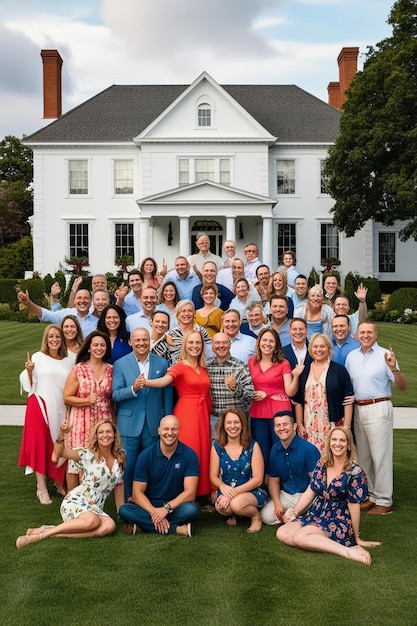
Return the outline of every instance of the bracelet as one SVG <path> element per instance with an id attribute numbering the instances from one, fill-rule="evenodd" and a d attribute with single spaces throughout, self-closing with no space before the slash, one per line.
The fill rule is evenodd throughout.
<path id="1" fill-rule="evenodd" d="M 58 440 L 57 438 L 56 443 L 59 444 L 60 444 L 64 442 L 66 440 L 64 439 Z"/>
<path id="2" fill-rule="evenodd" d="M 392 373 L 394 374 L 399 373 L 400 370 L 396 369 L 395 370 L 391 370 Z"/>
<path id="3" fill-rule="evenodd" d="M 163 504 L 164 508 L 165 507 L 169 514 L 170 513 L 173 511 L 173 510 L 171 506 L 168 502 L 164 503 Z"/>

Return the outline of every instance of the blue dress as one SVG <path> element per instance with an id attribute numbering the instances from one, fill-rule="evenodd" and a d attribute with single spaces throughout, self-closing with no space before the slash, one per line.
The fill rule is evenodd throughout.
<path id="1" fill-rule="evenodd" d="M 350 472 L 344 472 L 335 478 L 327 485 L 327 469 L 319 462 L 314 469 L 309 486 L 315 493 L 316 497 L 307 513 L 299 519 L 303 526 L 313 524 L 323 530 L 329 538 L 348 547 L 356 545 L 348 503 L 359 503 L 366 500 L 368 493 L 367 478 L 361 467 L 353 462 Z"/>
<path id="2" fill-rule="evenodd" d="M 230 486 L 235 487 L 242 485 L 249 481 L 252 477 L 252 455 L 255 441 L 251 440 L 248 448 L 242 451 L 238 459 L 231 459 L 226 450 L 215 440 L 214 447 L 220 459 L 220 477 L 222 482 Z M 253 489 L 250 493 L 254 495 L 258 503 L 258 509 L 264 505 L 267 498 L 267 491 L 261 487 Z M 221 491 L 217 490 L 217 497 L 221 496 Z"/>

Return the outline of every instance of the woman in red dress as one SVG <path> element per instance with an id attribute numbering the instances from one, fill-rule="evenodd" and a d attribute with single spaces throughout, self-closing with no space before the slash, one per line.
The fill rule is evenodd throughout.
<path id="1" fill-rule="evenodd" d="M 211 411 L 210 380 L 205 366 L 205 358 L 203 340 L 198 330 L 193 330 L 185 334 L 179 361 L 171 367 L 166 375 L 157 379 L 148 380 L 143 378 L 144 386 L 158 388 L 173 384 L 177 390 L 179 399 L 174 409 L 174 415 L 180 420 L 180 441 L 192 448 L 198 454 L 200 469 L 200 475 L 197 490 L 197 496 L 209 494 L 211 490 L 209 474 L 211 440 L 210 435 L 210 415 Z"/>
<path id="2" fill-rule="evenodd" d="M 255 390 L 255 396 L 250 409 L 251 427 L 252 436 L 259 443 L 264 457 L 266 472 L 268 468 L 269 454 L 273 444 L 279 441 L 273 430 L 273 417 L 276 412 L 287 410 L 292 412 L 292 407 L 289 398 L 298 391 L 298 379 L 305 365 L 297 365 L 291 372 L 291 367 L 284 355 L 278 333 L 273 329 L 264 329 L 259 332 L 256 344 L 254 356 L 250 357 L 248 363 L 249 368 Z"/>

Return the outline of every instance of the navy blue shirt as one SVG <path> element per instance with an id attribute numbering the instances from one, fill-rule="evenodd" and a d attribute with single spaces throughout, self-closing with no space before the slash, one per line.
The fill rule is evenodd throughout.
<path id="1" fill-rule="evenodd" d="M 296 434 L 290 445 L 285 449 L 280 440 L 271 449 L 268 474 L 273 477 L 279 477 L 282 490 L 290 494 L 304 492 L 310 482 L 310 478 L 309 473 L 312 473 L 320 457 L 320 454 L 316 446 L 301 438 Z"/>
<path id="2" fill-rule="evenodd" d="M 175 452 L 169 459 L 162 453 L 159 441 L 141 451 L 136 464 L 134 475 L 134 481 L 147 483 L 145 494 L 154 507 L 162 506 L 163 503 L 173 499 L 184 491 L 184 478 L 190 476 L 199 476 L 199 467 L 197 454 L 192 449 L 179 441 Z"/>

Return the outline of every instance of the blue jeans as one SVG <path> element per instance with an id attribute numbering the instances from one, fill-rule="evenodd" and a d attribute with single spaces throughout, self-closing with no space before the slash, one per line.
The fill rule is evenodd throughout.
<path id="1" fill-rule="evenodd" d="M 128 503 L 121 506 L 119 512 L 120 517 L 125 521 L 134 523 L 140 527 L 145 532 L 153 533 L 157 532 L 151 518 L 150 514 L 144 509 L 135 504 Z M 169 534 L 173 534 L 176 532 L 176 528 L 197 518 L 198 516 L 198 506 L 193 502 L 186 502 L 175 509 L 172 513 L 168 514 L 167 518 L 170 524 L 168 532 Z"/>
<path id="2" fill-rule="evenodd" d="M 264 460 L 265 468 L 265 474 L 267 474 L 269 470 L 269 457 L 272 446 L 280 440 L 274 431 L 273 419 L 265 418 L 252 418 L 250 421 L 250 427 L 253 439 L 258 442 L 261 449 Z"/>
<path id="3" fill-rule="evenodd" d="M 129 497 L 132 495 L 132 487 L 136 463 L 140 452 L 154 443 L 159 440 L 158 436 L 155 437 L 151 435 L 145 422 L 141 435 L 136 437 L 130 436 L 121 436 L 122 444 L 126 454 L 126 465 L 124 471 L 124 488 L 125 502 L 128 502 Z"/>

